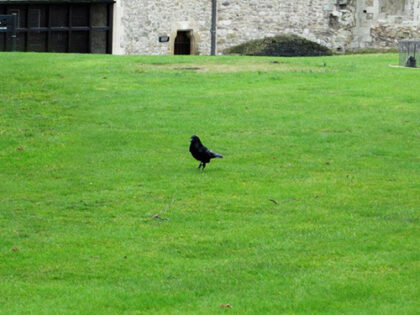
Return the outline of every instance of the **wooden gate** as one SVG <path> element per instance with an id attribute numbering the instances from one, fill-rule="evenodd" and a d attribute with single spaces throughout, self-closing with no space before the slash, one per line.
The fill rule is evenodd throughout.
<path id="1" fill-rule="evenodd" d="M 52 52 L 95 53 L 112 53 L 112 34 L 113 0 L 92 0 L 88 1 L 50 2 L 46 3 L 31 1 L 8 1 L 0 0 L 0 14 L 4 14 L 15 15 L 17 19 L 17 30 L 16 51 Z M 0 33 L 0 51 L 4 51 L 11 50 L 9 40 L 5 34 Z"/>

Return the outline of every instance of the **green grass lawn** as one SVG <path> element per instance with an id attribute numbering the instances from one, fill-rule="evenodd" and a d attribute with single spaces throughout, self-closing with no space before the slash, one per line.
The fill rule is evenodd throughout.
<path id="1" fill-rule="evenodd" d="M 129 56 L 14 53 L 1 53 L 0 63 L 0 314 L 41 314 L 191 313 L 210 314 L 227 312 L 241 314 L 286 313 L 387 314 L 416 314 L 420 308 L 419 219 L 420 197 L 420 69 L 389 68 L 399 60 L 396 54 L 306 58 Z M 224 159 L 213 160 L 202 173 L 188 151 L 189 137 L 198 134 L 205 145 L 224 155 Z M 231 304 L 231 309 L 221 308 L 220 304 Z"/>

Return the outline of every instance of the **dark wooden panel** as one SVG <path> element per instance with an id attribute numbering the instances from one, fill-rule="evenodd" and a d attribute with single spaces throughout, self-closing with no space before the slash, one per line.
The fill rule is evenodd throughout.
<path id="1" fill-rule="evenodd" d="M 27 51 L 38 52 L 46 52 L 47 50 L 47 32 L 28 32 L 27 35 Z"/>
<path id="2" fill-rule="evenodd" d="M 50 10 L 50 23 L 51 21 L 50 27 L 66 27 L 69 25 L 68 16 L 68 11 L 69 9 L 67 5 L 51 5 Z"/>
<path id="3" fill-rule="evenodd" d="M 7 14 L 16 14 L 17 16 L 17 24 L 18 28 L 25 28 L 27 24 L 27 10 L 26 6 L 9 5 L 7 9 Z"/>
<path id="4" fill-rule="evenodd" d="M 69 52 L 76 53 L 88 53 L 89 51 L 89 32 L 87 31 L 76 31 L 71 33 L 70 46 Z"/>
<path id="5" fill-rule="evenodd" d="M 27 14 L 28 22 L 27 27 L 31 28 L 32 27 L 48 27 L 48 22 L 47 17 L 48 19 L 47 10 L 47 6 L 35 5 L 33 6 L 29 6 L 28 9 L 28 16 Z"/>
<path id="6" fill-rule="evenodd" d="M 49 51 L 54 52 L 67 52 L 68 50 L 68 32 L 53 32 L 51 33 L 50 42 L 50 47 Z"/>
<path id="7" fill-rule="evenodd" d="M 92 4 L 91 7 L 92 20 L 91 25 L 94 26 L 108 26 L 108 23 L 107 18 L 108 20 L 107 4 Z"/>
<path id="8" fill-rule="evenodd" d="M 96 53 L 103 54 L 107 53 L 107 42 L 108 32 L 106 31 L 96 31 L 96 30 L 91 32 L 92 39 L 91 40 L 91 53 Z"/>
<path id="9" fill-rule="evenodd" d="M 16 41 L 16 51 L 25 51 L 26 39 L 26 33 L 22 32 L 18 32 L 17 34 Z M 11 51 L 13 45 L 12 44 L 12 37 L 8 34 L 7 33 L 6 41 L 6 45 L 5 49 L 0 49 L 0 51 L 4 50 Z"/>
<path id="10" fill-rule="evenodd" d="M 107 5 L 108 11 L 108 25 L 110 30 L 108 31 L 107 36 L 108 34 L 107 41 L 107 52 L 108 54 L 112 54 L 112 48 L 113 38 L 112 40 L 113 32 L 113 19 L 114 13 L 113 8 L 113 4 L 109 4 Z"/>
<path id="11" fill-rule="evenodd" d="M 4 51 L 6 50 L 5 43 L 6 34 L 4 33 L 0 33 L 0 51 Z"/>
<path id="12" fill-rule="evenodd" d="M 72 7 L 71 25 L 74 26 L 88 26 L 89 24 L 89 5 L 85 5 L 81 4 L 77 5 L 75 3 Z"/>
<path id="13" fill-rule="evenodd" d="M 25 51 L 26 49 L 26 38 L 27 34 L 23 32 L 19 32 L 17 35 L 16 46 L 16 50 L 19 51 Z"/>

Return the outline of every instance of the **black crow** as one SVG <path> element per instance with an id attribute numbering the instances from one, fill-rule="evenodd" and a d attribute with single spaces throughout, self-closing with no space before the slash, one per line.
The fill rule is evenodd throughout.
<path id="1" fill-rule="evenodd" d="M 409 56 L 406 61 L 406 67 L 411 67 L 415 68 L 416 66 L 416 58 L 413 56 Z"/>
<path id="2" fill-rule="evenodd" d="M 202 144 L 198 136 L 194 135 L 191 138 L 191 142 L 189 150 L 194 158 L 201 162 L 198 168 L 202 167 L 203 171 L 207 163 L 209 163 L 212 158 L 223 158 L 223 156 L 210 150 Z"/>

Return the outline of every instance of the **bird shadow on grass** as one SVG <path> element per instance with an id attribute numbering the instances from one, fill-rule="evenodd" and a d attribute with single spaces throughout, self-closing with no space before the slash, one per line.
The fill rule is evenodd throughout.
<path id="1" fill-rule="evenodd" d="M 189 173 L 194 174 L 199 174 L 197 175 L 204 174 L 218 174 L 226 172 L 224 171 L 226 170 L 221 167 L 213 167 L 215 168 L 206 167 L 204 170 L 196 168 L 189 171 Z"/>

